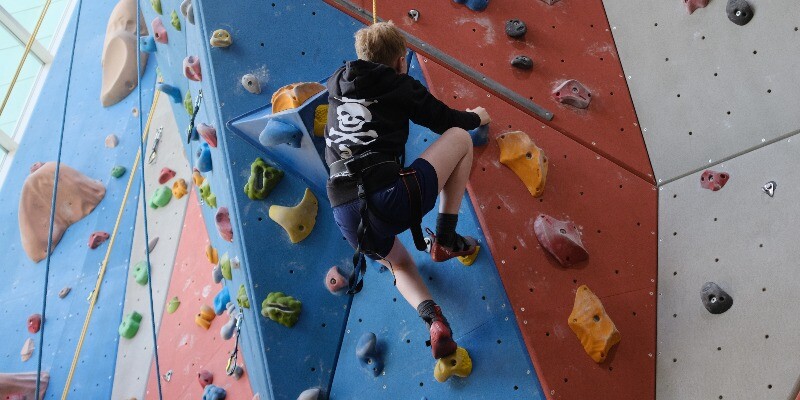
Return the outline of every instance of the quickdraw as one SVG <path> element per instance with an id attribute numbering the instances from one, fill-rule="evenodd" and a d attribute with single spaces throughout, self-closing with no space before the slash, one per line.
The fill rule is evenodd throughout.
<path id="1" fill-rule="evenodd" d="M 238 355 L 239 347 L 238 347 L 240 335 L 241 326 L 243 319 L 243 311 L 241 307 L 239 307 L 239 311 L 236 317 L 235 334 L 235 342 L 234 349 L 229 353 L 230 355 L 226 367 L 226 372 L 228 376 L 232 376 L 236 372 L 238 365 Z"/>
<path id="2" fill-rule="evenodd" d="M 191 116 L 189 125 L 187 129 L 187 144 L 189 144 L 194 136 L 195 123 L 195 119 L 199 110 L 203 97 L 202 89 L 200 89 L 197 97 L 195 101 L 193 112 Z"/>

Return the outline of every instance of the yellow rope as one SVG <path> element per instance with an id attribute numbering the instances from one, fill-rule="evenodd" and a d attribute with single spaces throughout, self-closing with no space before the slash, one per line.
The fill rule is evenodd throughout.
<path id="1" fill-rule="evenodd" d="M 377 3 L 376 5 L 377 0 L 373 0 L 373 24 L 376 23 L 377 23 Z"/>
<path id="2" fill-rule="evenodd" d="M 39 29 L 52 0 L 47 0 L 40 16 L 30 37 L 27 42 L 21 59 L 5 95 L 2 105 L 0 105 L 0 115 L 1 115 L 6 106 L 22 68 L 29 53 Z"/>
<path id="3" fill-rule="evenodd" d="M 90 298 L 90 303 L 70 369 L 62 394 L 62 400 L 66 400 L 82 346 L 100 289 L 110 255 L 114 245 L 115 239 L 123 214 L 128 197 L 137 169 L 141 156 L 141 148 L 137 153 L 133 166 L 130 170 L 129 178 L 123 198 L 105 256 L 101 266 L 95 286 Z M 149 131 L 155 108 L 159 99 L 160 91 L 155 91 L 153 102 L 148 117 L 142 137 L 146 141 Z M 142 201 L 146 201 L 144 192 L 141 196 Z"/>

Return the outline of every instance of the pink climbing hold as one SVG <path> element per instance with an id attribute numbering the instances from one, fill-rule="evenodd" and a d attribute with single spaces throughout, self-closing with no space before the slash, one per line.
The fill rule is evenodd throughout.
<path id="1" fill-rule="evenodd" d="M 42 320 L 41 314 L 36 313 L 38 314 L 33 314 L 28 318 L 27 322 L 28 330 L 29 332 L 34 334 L 39 332 L 41 326 Z"/>
<path id="2" fill-rule="evenodd" d="M 534 223 L 534 231 L 541 245 L 551 254 L 555 257 L 562 266 L 570 266 L 581 262 L 587 259 L 589 255 L 582 243 L 580 235 L 575 225 L 565 221 L 561 221 L 544 214 L 540 214 Z"/>
<path id="3" fill-rule="evenodd" d="M 220 207 L 217 212 L 215 218 L 216 226 L 221 237 L 225 240 L 229 242 L 233 242 L 233 235 L 232 228 L 230 220 L 229 212 L 227 207 Z"/>
<path id="4" fill-rule="evenodd" d="M 553 92 L 554 97 L 561 103 L 570 105 L 577 108 L 584 109 L 588 108 L 591 101 L 591 93 L 585 86 L 578 81 L 573 79 L 565 81 L 556 88 Z"/>
<path id="5" fill-rule="evenodd" d="M 701 187 L 714 191 L 717 191 L 724 187 L 730 177 L 728 173 L 722 173 L 711 170 L 705 170 L 701 176 L 700 181 Z"/>
<path id="6" fill-rule="evenodd" d="M 200 385 L 204 388 L 208 385 L 213 383 L 213 375 L 210 371 L 206 370 L 201 370 L 198 374 L 198 378 Z"/>
<path id="7" fill-rule="evenodd" d="M 30 166 L 30 171 L 31 175 L 33 173 L 44 165 L 44 163 L 42 162 L 37 162 Z"/>
<path id="8" fill-rule="evenodd" d="M 159 43 L 166 44 L 168 43 L 168 37 L 166 29 L 163 24 L 160 18 L 156 17 L 151 23 L 152 28 L 155 41 Z"/>
<path id="9" fill-rule="evenodd" d="M 689 14 L 692 14 L 696 9 L 700 8 L 704 8 L 708 5 L 709 1 L 710 0 L 684 0 L 684 3 L 686 7 Z"/>
<path id="10" fill-rule="evenodd" d="M 332 266 L 327 273 L 325 279 L 325 285 L 329 292 L 333 294 L 342 294 L 348 287 L 348 279 L 341 274 L 337 266 Z"/>
<path id="11" fill-rule="evenodd" d="M 176 172 L 167 167 L 163 167 L 161 171 L 159 177 L 159 184 L 164 184 L 174 177 L 176 174 Z"/>
<path id="12" fill-rule="evenodd" d="M 5 400 L 27 400 L 27 396 L 25 394 L 19 393 L 13 393 L 15 394 L 11 394 L 5 397 Z"/>
<path id="13" fill-rule="evenodd" d="M 204 140 L 207 143 L 212 147 L 215 148 L 217 147 L 217 133 L 215 128 L 211 125 L 203 123 L 199 123 L 196 127 L 198 133 Z"/>
<path id="14" fill-rule="evenodd" d="M 183 71 L 186 78 L 190 80 L 198 82 L 202 80 L 201 65 L 198 57 L 189 55 L 183 61 Z"/>
<path id="15" fill-rule="evenodd" d="M 110 237 L 109 233 L 101 231 L 96 232 L 92 233 L 88 241 L 88 245 L 91 249 L 95 249 L 101 245 Z"/>

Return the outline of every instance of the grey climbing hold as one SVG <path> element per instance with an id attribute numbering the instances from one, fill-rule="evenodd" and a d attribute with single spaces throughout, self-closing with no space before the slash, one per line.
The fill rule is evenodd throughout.
<path id="1" fill-rule="evenodd" d="M 363 368 L 371 372 L 374 376 L 378 376 L 383 371 L 383 362 L 377 347 L 377 339 L 375 334 L 371 332 L 365 332 L 358 341 L 356 348 L 356 355 Z"/>
<path id="2" fill-rule="evenodd" d="M 311 388 L 304 391 L 298 396 L 297 400 L 318 400 L 320 399 L 321 391 L 319 388 Z"/>
<path id="3" fill-rule="evenodd" d="M 224 340 L 228 340 L 232 338 L 239 315 L 236 316 L 232 316 L 226 324 L 221 327 L 220 331 L 220 335 Z"/>
<path id="4" fill-rule="evenodd" d="M 193 25 L 195 24 L 193 9 L 192 0 L 183 0 L 181 4 L 180 3 L 180 8 L 181 12 L 188 22 Z"/>
<path id="5" fill-rule="evenodd" d="M 234 379 L 239 380 L 243 375 L 244 371 L 242 367 L 238 365 L 237 365 L 231 374 L 234 378 Z"/>
<path id="6" fill-rule="evenodd" d="M 173 374 L 173 370 L 168 370 L 163 376 L 164 380 L 168 382 L 171 381 L 171 378 Z"/>
<path id="7" fill-rule="evenodd" d="M 729 20 L 736 24 L 741 26 L 747 24 L 752 19 L 754 12 L 750 4 L 745 0 L 728 0 L 726 7 L 726 12 Z"/>
<path id="8" fill-rule="evenodd" d="M 410 9 L 408 12 L 408 16 L 415 22 L 419 20 L 420 14 L 418 10 L 414 9 Z"/>
<path id="9" fill-rule="evenodd" d="M 152 253 L 152 252 L 156 246 L 159 240 L 159 237 L 153 237 L 155 238 L 151 239 L 148 245 L 148 253 Z"/>
<path id="10" fill-rule="evenodd" d="M 58 297 L 63 299 L 64 298 L 70 293 L 71 289 L 72 288 L 68 286 L 63 288 L 59 291 Z"/>
<path id="11" fill-rule="evenodd" d="M 528 56 L 522 55 L 518 55 L 510 62 L 513 67 L 525 70 L 529 70 L 533 68 L 533 62 Z"/>
<path id="12" fill-rule="evenodd" d="M 215 283 L 219 283 L 223 280 L 223 276 L 220 265 L 216 265 L 212 270 L 212 277 Z"/>
<path id="13" fill-rule="evenodd" d="M 701 299 L 705 308 L 712 314 L 720 314 L 725 312 L 730 309 L 733 303 L 733 298 L 715 283 L 713 282 L 706 282 L 703 287 L 701 293 Z"/>
<path id="14" fill-rule="evenodd" d="M 776 182 L 774 181 L 768 181 L 762 188 L 762 189 L 765 193 L 771 197 L 774 197 L 774 193 L 776 188 Z"/>
<path id="15" fill-rule="evenodd" d="M 526 34 L 527 30 L 527 26 L 526 26 L 525 22 L 521 21 L 517 19 L 507 20 L 505 27 L 505 33 L 510 37 L 514 38 L 518 38 L 522 37 Z"/>
<path id="16" fill-rule="evenodd" d="M 253 94 L 260 94 L 261 92 L 260 83 L 258 79 L 255 75 L 251 74 L 246 74 L 241 78 L 241 82 L 244 88 L 249 92 Z"/>

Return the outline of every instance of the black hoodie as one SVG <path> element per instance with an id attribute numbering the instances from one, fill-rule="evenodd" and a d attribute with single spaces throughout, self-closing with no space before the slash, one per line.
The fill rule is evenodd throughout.
<path id="1" fill-rule="evenodd" d="M 405 74 L 399 74 L 392 68 L 385 65 L 362 60 L 349 61 L 328 79 L 329 106 L 327 128 L 325 132 L 326 146 L 325 158 L 328 164 L 369 151 L 374 151 L 398 157 L 403 154 L 409 131 L 409 119 L 439 134 L 454 126 L 469 130 L 480 126 L 480 117 L 474 113 L 452 109 L 436 98 L 417 80 Z M 358 198 L 355 181 L 337 180 L 335 185 L 329 179 L 327 187 L 329 198 L 333 207 Z"/>

